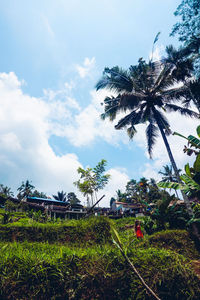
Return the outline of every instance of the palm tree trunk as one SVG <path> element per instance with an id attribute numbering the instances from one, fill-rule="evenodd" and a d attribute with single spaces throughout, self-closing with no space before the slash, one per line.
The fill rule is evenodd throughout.
<path id="1" fill-rule="evenodd" d="M 157 124 L 161 133 L 165 146 L 167 150 L 170 161 L 174 170 L 174 172 L 176 176 L 178 183 L 182 184 L 182 182 L 179 175 L 178 169 L 177 167 L 171 151 L 168 141 L 165 134 L 162 126 L 158 117 L 157 118 L 156 110 L 154 110 L 154 115 L 157 122 Z M 188 198 L 182 190 L 181 189 L 181 193 L 186 206 L 186 208 L 190 217 L 193 217 L 193 211 L 190 203 Z"/>

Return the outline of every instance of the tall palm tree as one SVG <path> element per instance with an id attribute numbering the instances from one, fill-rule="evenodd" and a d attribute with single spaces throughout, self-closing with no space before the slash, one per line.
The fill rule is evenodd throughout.
<path id="1" fill-rule="evenodd" d="M 20 200 L 24 198 L 25 197 L 32 196 L 32 192 L 35 187 L 31 184 L 29 180 L 26 180 L 26 182 L 22 182 L 21 186 L 17 189 L 19 192 L 17 196 Z"/>
<path id="2" fill-rule="evenodd" d="M 6 197 L 13 197 L 14 195 L 12 191 L 11 192 L 11 188 L 8 187 L 3 185 L 4 184 L 0 184 L 0 195 L 2 195 Z"/>
<path id="3" fill-rule="evenodd" d="M 160 181 L 165 182 L 177 182 L 177 179 L 173 171 L 172 166 L 173 165 L 167 165 L 163 166 L 164 171 L 163 169 L 163 171 L 159 171 L 159 174 L 163 175 L 162 178 L 162 180 Z M 181 170 L 182 169 L 178 169 L 178 173 L 180 174 Z M 175 192 L 178 199 L 178 195 L 176 189 Z"/>
<path id="4" fill-rule="evenodd" d="M 67 202 L 67 198 L 66 193 L 62 191 L 60 192 L 58 191 L 57 195 L 53 195 L 53 198 L 58 201 Z"/>
<path id="5" fill-rule="evenodd" d="M 163 171 L 159 171 L 159 174 L 163 175 L 162 180 L 164 182 L 176 182 L 177 180 L 177 179 L 173 172 L 172 165 L 167 165 L 163 166 L 164 171 L 163 169 Z M 179 174 L 181 171 L 181 169 L 178 169 Z"/>
<path id="6" fill-rule="evenodd" d="M 171 45 L 166 47 L 167 57 L 162 60 L 167 64 L 171 64 L 172 68 L 172 75 L 178 82 L 182 81 L 184 85 L 182 87 L 182 91 L 184 94 L 183 105 L 188 108 L 192 102 L 200 113 L 200 96 L 199 92 L 200 86 L 200 78 L 195 78 L 194 75 L 195 70 L 194 65 L 194 58 L 192 54 L 194 50 L 195 45 L 195 41 L 189 44 L 188 46 L 177 49 Z M 200 45 L 200 38 L 198 41 L 198 48 Z"/>
<path id="7" fill-rule="evenodd" d="M 115 120 L 118 113 L 126 113 L 115 126 L 116 129 L 128 128 L 126 129 L 131 140 L 136 132 L 136 125 L 141 124 L 147 124 L 146 133 L 149 155 L 152 156 L 152 150 L 159 132 L 163 139 L 173 168 L 178 181 L 181 182 L 176 164 L 171 151 L 166 135 L 170 133 L 170 126 L 168 121 L 164 115 L 164 111 L 174 111 L 186 116 L 199 118 L 199 114 L 185 107 L 173 103 L 179 102 L 185 97 L 185 87 L 183 87 L 183 80 L 187 78 L 187 71 L 180 79 L 174 71 L 180 67 L 164 60 L 156 62 L 149 61 L 147 64 L 142 58 L 138 60 L 138 65 L 132 66 L 127 70 L 122 69 L 117 66 L 112 68 L 104 68 L 103 76 L 96 85 L 97 90 L 106 88 L 113 92 L 113 96 L 104 98 L 104 112 L 101 116 L 103 120 L 108 117 L 111 121 Z M 183 196 L 189 213 L 192 217 L 193 213 L 189 201 L 184 193 Z"/>

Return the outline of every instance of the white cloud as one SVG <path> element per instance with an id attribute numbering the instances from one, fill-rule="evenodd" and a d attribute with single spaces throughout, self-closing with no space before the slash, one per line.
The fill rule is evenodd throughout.
<path id="1" fill-rule="evenodd" d="M 108 143 L 112 145 L 119 145 L 120 142 L 127 144 L 130 142 L 124 130 L 118 131 L 114 129 L 114 124 L 106 119 L 105 121 L 101 120 L 100 116 L 103 111 L 101 104 L 100 104 L 103 100 L 109 93 L 108 91 L 104 90 L 97 92 L 93 90 L 90 94 L 91 96 L 91 103 L 79 112 L 72 115 L 71 114 L 71 118 L 66 114 L 65 122 L 64 122 L 62 127 L 60 123 L 54 126 L 54 131 L 58 135 L 65 137 L 69 140 L 71 144 L 77 147 L 85 146 L 90 144 L 94 142 L 98 138 L 102 139 Z"/>
<path id="2" fill-rule="evenodd" d="M 91 71 L 94 69 L 95 63 L 95 57 L 90 58 L 92 59 L 86 57 L 83 63 L 83 65 L 78 65 L 78 63 L 75 67 L 78 73 L 81 78 L 85 78 L 85 77 L 90 75 Z"/>
<path id="3" fill-rule="evenodd" d="M 75 86 L 75 82 L 73 82 L 72 80 L 69 82 L 65 82 L 64 85 L 67 90 L 71 91 Z"/>
<path id="4" fill-rule="evenodd" d="M 99 196 L 105 194 L 105 198 L 100 202 L 100 206 L 104 206 L 109 207 L 110 205 L 110 201 L 111 197 L 115 197 L 116 196 L 116 192 L 119 188 L 121 191 L 125 191 L 125 188 L 128 181 L 130 180 L 125 169 L 117 168 L 117 167 L 109 170 L 105 173 L 111 175 L 110 179 L 107 185 L 104 189 L 103 191 L 99 192 Z"/>
<path id="5" fill-rule="evenodd" d="M 74 98 L 68 97 L 67 98 L 66 104 L 69 108 L 73 108 L 80 111 L 80 109 L 81 109 L 79 104 L 78 103 Z"/>
<path id="6" fill-rule="evenodd" d="M 3 148 L 7 151 L 15 151 L 23 149 L 21 147 L 21 146 L 20 142 L 17 136 L 13 132 L 9 132 L 5 134 L 2 134 L 0 137 L 0 144 L 2 145 L 2 149 Z"/>
<path id="7" fill-rule="evenodd" d="M 55 194 L 58 190 L 71 191 L 75 191 L 80 198 L 84 202 L 83 196 L 77 191 L 73 184 L 78 178 L 77 168 L 82 165 L 75 153 L 69 153 L 59 156 L 54 153 L 48 142 L 50 135 L 58 130 L 58 134 L 62 134 L 66 118 L 73 120 L 74 116 L 72 111 L 74 108 L 79 109 L 74 98 L 67 98 L 64 102 L 57 100 L 58 92 L 46 91 L 45 95 L 45 99 L 32 97 L 24 94 L 21 89 L 21 84 L 16 75 L 12 72 L 8 74 L 4 73 L 0 74 L 0 165 L 1 171 L 0 178 L 0 182 L 11 187 L 16 193 L 16 188 L 26 179 L 31 180 L 38 190 L 45 192 L 50 195 Z M 92 103 L 81 112 L 77 114 L 75 119 L 76 127 L 72 130 L 71 134 L 76 134 L 80 129 L 80 134 L 77 138 L 80 145 L 84 144 L 83 140 L 85 137 L 88 143 L 96 137 L 100 136 L 105 139 L 111 139 L 113 129 L 113 137 L 116 131 L 112 128 L 112 124 L 106 125 L 99 119 L 98 102 L 96 94 L 92 91 Z M 116 189 L 124 189 L 129 178 L 125 170 L 117 168 L 113 168 L 107 172 L 111 174 L 111 178 L 104 191 L 99 192 L 99 196 L 104 193 L 107 195 L 100 205 L 109 206 L 110 199 L 115 193 Z M 104 134 L 105 129 L 107 125 L 107 132 Z M 88 123 L 84 121 L 89 118 Z M 71 135 L 71 142 L 73 140 Z"/>
<path id="8" fill-rule="evenodd" d="M 49 135 L 51 131 L 51 125 L 50 120 L 51 114 L 51 110 L 55 108 L 53 104 L 49 104 L 40 99 L 28 96 L 23 94 L 20 88 L 20 83 L 14 73 L 4 74 L 0 74 L 0 163 L 1 173 L 0 182 L 10 186 L 15 189 L 20 185 L 22 180 L 30 179 L 38 189 L 50 194 L 62 189 L 67 191 L 71 191 L 73 187 L 73 183 L 77 178 L 77 168 L 81 165 L 76 154 L 68 154 L 61 156 L 56 156 L 48 143 Z"/>
<path id="9" fill-rule="evenodd" d="M 141 175 L 148 177 L 148 178 L 152 177 L 157 178 L 156 173 L 157 172 L 162 169 L 162 166 L 170 163 L 170 161 L 163 141 L 161 136 L 158 138 L 153 151 L 153 161 L 149 164 L 146 165 Z M 187 136 L 191 134 L 196 136 L 196 128 L 199 124 L 199 120 L 194 119 L 180 116 L 178 113 L 171 113 L 167 115 L 173 133 L 175 131 Z M 190 157 L 186 155 L 183 151 L 184 145 L 188 144 L 186 140 L 177 136 L 171 135 L 167 137 L 173 154 L 175 160 L 177 164 L 178 168 L 184 169 L 184 165 L 188 162 L 192 163 L 194 156 Z M 135 139 L 139 146 L 145 149 L 146 145 L 146 138 L 144 132 L 144 128 L 140 128 L 135 138 Z M 148 157 L 147 151 L 146 156 Z"/>
<path id="10" fill-rule="evenodd" d="M 21 89 L 21 83 L 18 79 L 15 74 L 11 72 L 10 74 L 0 73 L 0 165 L 1 171 L 0 178 L 0 182 L 14 188 L 18 187 L 22 180 L 30 179 L 34 183 L 39 190 L 52 194 L 60 190 L 77 192 L 72 183 L 78 179 L 77 169 L 81 164 L 78 158 L 74 153 L 58 156 L 54 153 L 48 142 L 49 137 L 53 134 L 67 138 L 69 142 L 75 146 L 82 146 L 87 145 L 99 139 L 116 146 L 122 143 L 129 145 L 129 140 L 124 130 L 118 131 L 114 129 L 114 125 L 109 120 L 101 121 L 100 116 L 103 107 L 100 104 L 108 93 L 108 91 L 91 92 L 91 103 L 83 109 L 81 109 L 76 99 L 72 97 L 64 90 L 54 92 L 49 90 L 44 92 L 44 99 L 32 97 L 23 93 Z M 161 137 L 159 137 L 154 149 L 154 160 L 141 167 L 140 174 L 148 178 L 152 177 L 157 178 L 157 173 L 163 166 L 169 162 L 166 150 Z M 109 172 L 112 176 L 106 188 L 101 192 L 107 194 L 101 205 L 109 206 L 110 199 L 118 188 L 124 190 L 129 177 L 126 170 L 120 169 L 113 167 Z M 170 113 L 168 116 L 172 131 L 177 131 L 185 135 L 194 134 L 199 121 L 192 119 L 181 117 L 174 113 Z M 169 140 L 174 156 L 180 169 L 190 159 L 182 151 L 185 141 L 179 137 L 170 135 Z M 133 141 L 144 150 L 146 148 L 145 125 L 140 125 Z"/>

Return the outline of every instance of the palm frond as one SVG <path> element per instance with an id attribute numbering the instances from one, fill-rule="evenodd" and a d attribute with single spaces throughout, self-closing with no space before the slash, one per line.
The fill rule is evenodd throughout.
<path id="1" fill-rule="evenodd" d="M 107 88 L 115 92 L 121 92 L 125 91 L 127 92 L 131 92 L 133 88 L 133 83 L 130 76 L 129 76 L 128 72 L 116 66 L 110 69 L 106 67 L 103 73 L 103 77 L 97 82 L 96 87 L 97 90 L 105 88 Z"/>
<path id="2" fill-rule="evenodd" d="M 174 84 L 174 80 L 172 76 L 170 76 L 171 72 L 171 70 L 170 66 L 166 65 L 163 66 L 165 67 L 159 69 L 158 75 L 155 81 L 152 91 L 154 91 L 154 93 L 159 91 L 163 91 L 162 92 L 170 87 Z"/>
<path id="3" fill-rule="evenodd" d="M 110 121 L 113 121 L 116 117 L 116 116 L 119 111 L 119 106 L 120 98 L 119 96 L 115 97 L 111 96 L 113 97 L 106 97 L 104 100 L 105 107 L 104 108 L 104 113 L 101 114 L 101 119 L 104 120 L 108 117 L 109 117 Z"/>
<path id="4" fill-rule="evenodd" d="M 150 156 L 151 159 L 152 157 L 152 150 L 154 145 L 156 141 L 156 137 L 158 136 L 158 130 L 157 126 L 154 125 L 152 121 L 150 121 L 149 124 L 146 129 L 146 133 L 148 148 L 148 152 Z"/>
<path id="5" fill-rule="evenodd" d="M 131 127 L 127 128 L 127 133 L 130 139 L 132 139 L 137 132 L 136 128 L 134 128 L 136 127 L 132 125 Z"/>
<path id="6" fill-rule="evenodd" d="M 144 95 L 136 93 L 123 93 L 123 96 L 122 94 L 120 98 L 120 102 L 119 104 L 120 108 L 124 110 L 124 111 L 129 110 L 131 110 L 139 106 L 137 105 L 144 99 Z"/>
<path id="7" fill-rule="evenodd" d="M 158 120 L 164 130 L 168 131 L 170 127 L 170 125 L 167 119 L 159 110 L 155 110 L 154 114 L 156 114 L 155 118 L 154 116 L 156 123 L 157 121 Z"/>
<path id="8" fill-rule="evenodd" d="M 165 189 L 166 188 L 178 190 L 179 189 L 183 189 L 184 187 L 184 185 L 182 185 L 176 182 L 166 182 L 160 181 L 162 182 L 157 183 L 157 186 Z"/>
<path id="9" fill-rule="evenodd" d="M 118 121 L 117 125 L 115 125 L 115 129 L 121 129 L 126 126 L 131 124 L 131 125 L 133 128 L 135 124 L 136 125 L 140 123 L 143 123 L 143 113 L 142 111 L 136 112 L 137 111 L 132 111 L 132 112 L 124 117 Z"/>
<path id="10" fill-rule="evenodd" d="M 171 88 L 166 90 L 162 92 L 163 100 L 165 102 L 169 102 L 173 101 L 173 102 L 182 100 L 186 99 L 190 99 L 191 101 L 191 96 L 189 90 L 187 86 L 180 86 L 182 87 Z"/>
<path id="11" fill-rule="evenodd" d="M 187 108 L 185 108 L 178 106 L 174 104 L 165 104 L 165 109 L 168 111 L 178 112 L 182 115 L 183 115 L 191 117 L 198 118 L 200 117 L 199 113 L 196 112 Z"/>
<path id="12" fill-rule="evenodd" d="M 191 58 L 188 56 L 189 52 L 187 48 L 186 50 L 187 47 L 181 47 L 178 49 L 177 50 L 174 46 L 170 45 L 171 46 L 167 46 L 166 49 L 167 56 L 165 60 L 165 62 L 173 66 L 172 76 L 178 81 L 184 81 L 186 77 L 187 78 L 192 77 L 192 71 L 194 70 L 193 66 L 193 62 Z"/>
<path id="13" fill-rule="evenodd" d="M 138 114 L 134 111 L 132 112 L 119 120 L 117 124 L 116 126 L 115 124 L 115 129 L 121 129 L 130 124 L 131 124 L 132 118 L 133 120 L 136 116 Z"/>

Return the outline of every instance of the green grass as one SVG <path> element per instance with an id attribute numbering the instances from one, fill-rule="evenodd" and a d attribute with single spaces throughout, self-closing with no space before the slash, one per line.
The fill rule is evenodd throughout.
<path id="1" fill-rule="evenodd" d="M 157 233 L 151 236 L 145 235 L 144 240 L 137 240 L 132 229 L 126 229 L 126 225 L 134 225 L 134 218 L 125 218 L 111 221 L 104 217 L 92 218 L 77 220 L 68 220 L 55 223 L 50 222 L 44 223 L 38 223 L 23 215 L 15 222 L 0 226 L 0 272 L 1 276 L 0 291 L 0 299 L 121 299 L 151 299 L 148 295 L 123 258 L 119 250 L 112 242 L 110 231 L 111 224 L 117 229 L 127 255 L 153 290 L 159 295 L 161 299 L 194 300 L 200 298 L 200 287 L 199 280 L 191 268 L 190 259 L 199 259 L 199 255 L 193 242 L 185 230 L 170 230 Z"/>
<path id="2" fill-rule="evenodd" d="M 106 241 L 111 241 L 110 232 L 110 224 L 109 219 L 102 217 L 94 218 L 96 217 L 92 217 L 87 219 L 77 221 L 71 220 L 61 223 L 43 223 L 33 222 L 23 224 L 18 222 L 10 223 L 4 225 L 0 225 L 0 241 L 10 242 L 13 241 L 18 241 L 22 242 L 26 240 L 30 242 L 47 242 L 51 243 L 55 242 L 66 243 L 78 243 L 79 245 L 84 243 L 103 243 Z"/>
<path id="3" fill-rule="evenodd" d="M 175 251 L 176 253 L 184 255 L 186 257 L 191 260 L 200 259 L 200 254 L 196 249 L 194 241 L 190 238 L 189 233 L 185 230 L 168 230 L 164 231 L 158 232 L 148 237 L 147 238 L 144 243 L 147 245 L 145 246 L 150 246 L 159 248 L 163 248 Z"/>
<path id="4" fill-rule="evenodd" d="M 52 297 L 67 299 L 148 299 L 145 291 L 138 280 L 132 273 L 120 254 L 119 250 L 112 245 L 106 245 L 86 247 L 71 247 L 63 245 L 43 243 L 30 243 L 26 242 L 20 243 L 0 243 L 0 264 L 1 284 L 1 297 L 4 299 L 55 299 Z M 198 285 L 199 282 L 191 270 L 185 258 L 169 250 L 152 248 L 144 249 L 139 248 L 129 248 L 128 255 L 131 260 L 137 267 L 149 285 L 159 294 L 162 299 L 198 299 L 200 292 Z M 168 298 L 172 296 L 175 298 Z"/>

